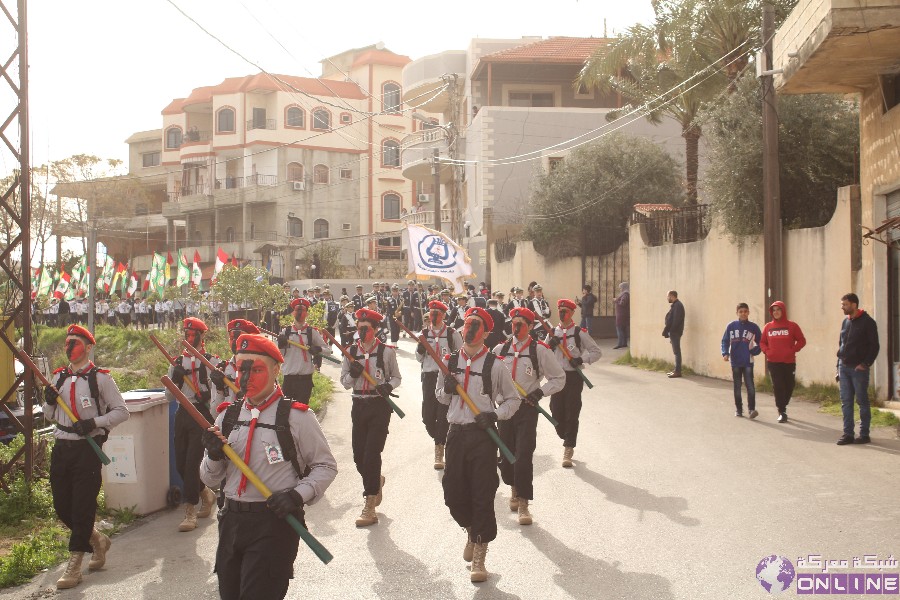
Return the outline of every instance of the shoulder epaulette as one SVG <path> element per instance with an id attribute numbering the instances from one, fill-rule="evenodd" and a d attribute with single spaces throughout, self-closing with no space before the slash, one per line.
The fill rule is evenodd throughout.
<path id="1" fill-rule="evenodd" d="M 110 373 L 110 369 L 98 368 L 95 370 L 99 373 L 108 374 Z"/>
<path id="2" fill-rule="evenodd" d="M 232 403 L 229 401 L 224 401 L 219 404 L 216 408 L 217 415 L 218 414 L 222 412 L 228 408 Z"/>
<path id="3" fill-rule="evenodd" d="M 537 344 L 546 348 L 550 349 L 549 345 L 544 342 L 540 340 L 536 340 Z"/>
<path id="4" fill-rule="evenodd" d="M 585 328 L 581 328 L 581 331 L 586 333 L 587 331 L 587 329 Z"/>
<path id="5" fill-rule="evenodd" d="M 57 374 L 66 370 L 68 368 L 66 367 L 61 367 L 53 371 L 53 374 Z"/>
<path id="6" fill-rule="evenodd" d="M 392 345 L 388 344 L 383 344 L 385 347 L 397 350 L 397 346 Z"/>
<path id="7" fill-rule="evenodd" d="M 292 409 L 297 409 L 303 411 L 308 411 L 309 407 L 308 405 L 297 401 L 293 401 L 291 407 L 292 405 Z"/>

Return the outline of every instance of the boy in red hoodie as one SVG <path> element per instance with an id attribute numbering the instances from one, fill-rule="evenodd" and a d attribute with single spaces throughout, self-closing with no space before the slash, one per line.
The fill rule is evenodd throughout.
<path id="1" fill-rule="evenodd" d="M 762 333 L 760 343 L 761 350 L 766 356 L 767 366 L 772 382 L 776 405 L 779 413 L 778 423 L 786 423 L 788 419 L 786 412 L 786 408 L 790 400 L 795 384 L 796 355 L 806 344 L 806 340 L 799 326 L 794 322 L 788 320 L 785 304 L 780 301 L 774 301 L 769 309 L 773 320 L 765 324 Z"/>

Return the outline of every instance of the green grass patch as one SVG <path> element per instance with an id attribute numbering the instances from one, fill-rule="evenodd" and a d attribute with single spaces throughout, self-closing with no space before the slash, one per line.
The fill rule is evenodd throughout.
<path id="1" fill-rule="evenodd" d="M 313 388 L 309 404 L 310 408 L 317 414 L 325 404 L 330 401 L 333 395 L 334 387 L 334 382 L 328 377 L 314 371 L 313 376 Z"/>
<path id="2" fill-rule="evenodd" d="M 13 545 L 8 555 L 0 558 L 0 588 L 19 585 L 28 581 L 37 573 L 56 564 L 65 558 L 68 553 L 68 530 L 58 524 L 48 524 L 29 534 L 20 542 Z"/>
<path id="3" fill-rule="evenodd" d="M 839 385 L 815 383 L 807 385 L 797 381 L 792 397 L 802 399 L 820 404 L 820 411 L 824 413 L 838 416 L 842 415 Z M 881 410 L 872 405 L 871 410 L 871 427 L 895 427 L 900 426 L 900 420 L 893 412 Z M 771 393 L 773 390 L 770 377 L 756 379 L 756 392 Z M 869 400 L 879 397 L 876 388 L 870 386 L 868 392 Z M 854 403 L 855 422 L 859 420 L 859 406 Z"/>
<path id="4" fill-rule="evenodd" d="M 666 373 L 674 371 L 674 363 L 658 359 L 654 359 L 643 357 L 632 357 L 630 349 L 613 362 L 614 364 L 624 366 L 631 366 L 642 370 Z M 696 373 L 686 366 L 682 366 L 682 375 L 695 375 Z"/>

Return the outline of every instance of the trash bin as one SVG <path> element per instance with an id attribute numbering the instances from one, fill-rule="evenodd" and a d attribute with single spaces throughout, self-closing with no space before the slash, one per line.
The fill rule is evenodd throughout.
<path id="1" fill-rule="evenodd" d="M 169 456 L 168 466 L 169 474 L 169 487 L 166 497 L 167 503 L 169 507 L 178 507 L 182 502 L 182 498 L 184 486 L 183 480 L 177 471 L 175 457 L 176 456 L 174 446 L 175 414 L 179 406 L 178 402 L 174 400 L 169 403 L 168 410 L 168 434 Z"/>
<path id="2" fill-rule="evenodd" d="M 130 414 L 129 420 L 115 428 L 103 448 L 112 462 L 102 468 L 106 502 L 107 508 L 120 509 L 132 507 L 136 514 L 148 514 L 166 507 L 166 498 L 168 487 L 169 429 L 165 394 L 160 390 L 132 390 L 122 394 Z"/>

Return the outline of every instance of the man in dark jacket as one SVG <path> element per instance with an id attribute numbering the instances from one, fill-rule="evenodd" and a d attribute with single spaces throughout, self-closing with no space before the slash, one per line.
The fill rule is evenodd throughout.
<path id="1" fill-rule="evenodd" d="M 665 326 L 662 335 L 670 340 L 675 358 L 674 370 L 666 374 L 670 378 L 677 378 L 681 377 L 682 358 L 680 341 L 684 330 L 685 310 L 683 305 L 678 298 L 677 291 L 673 290 L 668 292 L 667 299 L 671 306 L 665 318 Z"/>
<path id="2" fill-rule="evenodd" d="M 868 393 L 870 370 L 880 350 L 876 322 L 864 311 L 858 308 L 859 300 L 855 293 L 847 293 L 841 299 L 842 310 L 846 317 L 843 322 L 840 335 L 837 367 L 843 418 L 843 436 L 837 441 L 837 445 L 855 444 L 865 444 L 870 442 L 869 434 L 871 415 Z M 854 439 L 854 397 L 859 406 L 860 422 L 860 435 Z"/>

